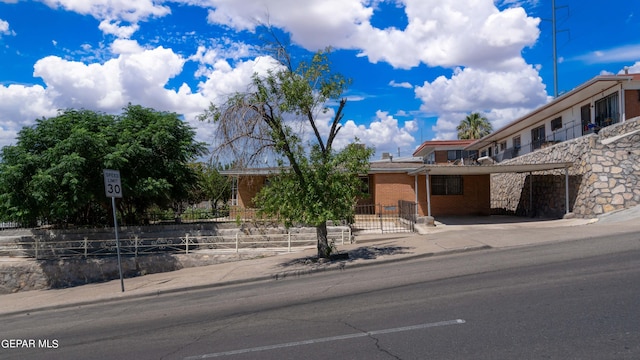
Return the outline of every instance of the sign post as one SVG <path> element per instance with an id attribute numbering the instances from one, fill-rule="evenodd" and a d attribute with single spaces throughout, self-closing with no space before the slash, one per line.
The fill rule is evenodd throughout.
<path id="1" fill-rule="evenodd" d="M 124 286 L 122 269 L 121 262 L 121 258 L 118 231 L 116 211 L 115 198 L 122 198 L 122 189 L 119 170 L 114 170 L 104 169 L 103 172 L 104 176 L 105 190 L 106 196 L 111 198 L 113 214 L 115 234 L 116 239 L 117 257 L 119 273 L 121 285 L 121 291 L 124 292 L 125 291 Z"/>

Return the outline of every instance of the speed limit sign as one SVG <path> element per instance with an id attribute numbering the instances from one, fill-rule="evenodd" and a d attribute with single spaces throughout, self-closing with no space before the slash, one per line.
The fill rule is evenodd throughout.
<path id="1" fill-rule="evenodd" d="M 122 189 L 119 170 L 114 170 L 104 169 L 103 171 L 104 175 L 105 191 L 107 197 L 116 198 L 122 198 Z"/>

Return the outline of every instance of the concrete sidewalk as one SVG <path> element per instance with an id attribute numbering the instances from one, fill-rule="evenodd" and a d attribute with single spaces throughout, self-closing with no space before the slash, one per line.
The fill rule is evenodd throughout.
<path id="1" fill-rule="evenodd" d="M 29 291 L 0 295 L 0 315 L 19 314 L 40 310 L 79 306 L 108 301 L 157 296 L 191 290 L 257 281 L 274 281 L 324 271 L 341 270 L 370 265 L 472 251 L 534 245 L 551 242 L 576 240 L 603 235 L 633 232 L 640 233 L 640 223 L 637 216 L 629 217 L 620 217 L 620 221 L 609 220 L 601 223 L 585 219 L 569 219 L 545 221 L 533 221 L 519 218 L 492 216 L 490 221 L 480 224 L 467 221 L 463 218 L 440 219 L 436 227 L 424 229 L 423 234 L 410 233 L 404 234 L 373 234 L 356 236 L 356 244 L 340 245 L 337 250 L 341 253 L 348 253 L 350 259 L 323 263 L 312 260 L 317 250 L 311 249 L 248 260 L 230 262 L 124 279 L 125 292 L 121 292 L 120 280 L 85 285 L 71 288 Z"/>

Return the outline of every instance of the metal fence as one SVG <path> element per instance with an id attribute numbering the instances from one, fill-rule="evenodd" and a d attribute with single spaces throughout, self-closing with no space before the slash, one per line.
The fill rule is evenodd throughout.
<path id="1" fill-rule="evenodd" d="M 385 233 L 413 232 L 415 225 L 417 213 L 417 204 L 413 202 L 403 201 L 399 201 L 398 204 L 392 205 L 374 204 L 358 205 L 356 208 L 354 221 L 351 227 L 354 232 Z"/>
<path id="2" fill-rule="evenodd" d="M 238 233 L 231 235 L 218 235 L 196 236 L 186 233 L 182 236 L 176 237 L 141 238 L 137 236 L 127 239 L 120 239 L 120 253 L 125 256 L 133 256 L 162 253 L 182 253 L 186 254 L 203 251 L 229 253 L 237 253 L 247 251 L 273 251 L 290 252 L 295 248 L 315 247 L 317 242 L 317 232 L 288 232 L 279 234 L 247 235 L 243 233 Z M 77 240 L 42 240 L 37 237 L 20 237 L 20 241 L 6 241 L 0 242 L 0 256 L 27 257 L 38 259 L 53 259 L 67 257 L 78 257 L 82 258 L 106 256 L 114 256 L 117 252 L 115 239 L 92 240 L 87 237 Z M 334 245 L 344 245 L 352 242 L 352 235 L 349 227 L 339 229 L 328 229 L 328 240 Z"/>

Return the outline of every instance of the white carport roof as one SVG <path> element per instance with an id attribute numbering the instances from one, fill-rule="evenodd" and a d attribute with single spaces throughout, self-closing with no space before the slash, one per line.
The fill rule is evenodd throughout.
<path id="1" fill-rule="evenodd" d="M 569 162 L 562 162 L 558 163 L 521 164 L 489 165 L 469 165 L 465 166 L 447 165 L 423 165 L 412 171 L 407 172 L 410 175 L 427 174 L 434 175 L 482 175 L 498 173 L 526 173 L 540 171 L 546 171 L 560 169 L 565 169 L 571 167 L 573 163 Z"/>
<path id="2" fill-rule="evenodd" d="M 506 164 L 502 165 L 498 164 L 490 165 L 421 165 L 412 169 L 394 169 L 398 172 L 406 171 L 409 176 L 416 176 L 416 202 L 418 202 L 417 183 L 417 175 L 430 175 L 426 176 L 427 202 L 427 215 L 431 218 L 431 206 L 430 181 L 429 179 L 431 175 L 484 175 L 502 173 L 528 173 L 561 169 L 565 169 L 565 202 L 566 212 L 569 213 L 569 181 L 568 168 L 572 166 L 573 162 L 560 162 L 556 163 L 518 164 Z M 378 172 L 388 172 L 392 169 L 385 169 L 388 171 L 379 171 L 383 169 L 378 169 Z"/>

